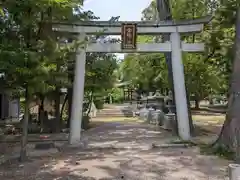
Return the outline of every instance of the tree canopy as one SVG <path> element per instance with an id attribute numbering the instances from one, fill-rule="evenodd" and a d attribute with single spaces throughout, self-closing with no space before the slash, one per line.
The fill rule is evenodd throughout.
<path id="1" fill-rule="evenodd" d="M 29 105 L 31 101 L 40 98 L 42 101 L 47 96 L 55 100 L 56 106 L 56 116 L 59 119 L 60 88 L 67 88 L 72 86 L 72 79 L 70 78 L 74 72 L 75 51 L 82 42 L 72 41 L 73 37 L 69 34 L 66 36 L 52 31 L 52 22 L 66 21 L 70 22 L 88 20 L 99 19 L 90 11 L 83 11 L 82 6 L 83 0 L 42 0 L 38 1 L 30 0 L 9 0 L 1 2 L 0 17 L 0 72 L 5 75 L 1 79 L 2 91 L 12 96 L 23 96 L 25 93 L 25 103 L 24 124 L 22 144 L 22 150 L 21 157 L 24 159 L 26 152 L 27 132 L 29 112 Z M 102 93 L 107 89 L 111 89 L 114 85 L 112 76 L 113 72 L 116 67 L 116 56 L 104 53 L 90 53 L 87 55 L 85 92 L 87 95 L 90 91 L 96 93 Z"/>
<path id="2" fill-rule="evenodd" d="M 170 0 L 172 15 L 174 20 L 189 19 L 193 19 L 215 13 L 213 20 L 205 27 L 203 32 L 195 35 L 182 36 L 183 40 L 190 43 L 195 42 L 206 42 L 206 49 L 204 53 L 194 54 L 183 54 L 186 85 L 189 93 L 194 96 L 196 100 L 202 99 L 206 97 L 210 94 L 218 93 L 223 94 L 227 92 L 228 86 L 229 75 L 231 71 L 231 51 L 233 46 L 234 32 L 234 23 L 229 23 L 229 21 L 234 22 L 229 15 L 223 17 L 229 20 L 223 19 L 222 13 L 226 13 L 225 6 L 217 0 L 213 1 L 205 1 L 199 0 L 195 1 L 189 0 Z M 122 80 L 132 80 L 134 86 L 142 87 L 146 90 L 150 90 L 153 88 L 168 88 L 169 84 L 167 78 L 167 67 L 165 63 L 165 57 L 161 54 L 133 54 L 126 57 L 121 66 L 125 79 Z M 147 8 L 142 11 L 142 20 L 157 20 L 156 2 L 154 0 Z M 145 42 L 153 42 L 155 37 L 149 36 L 140 36 L 138 41 Z"/>

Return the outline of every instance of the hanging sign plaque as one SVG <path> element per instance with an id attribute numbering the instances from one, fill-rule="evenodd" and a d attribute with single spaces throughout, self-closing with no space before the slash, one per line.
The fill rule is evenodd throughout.
<path id="1" fill-rule="evenodd" d="M 122 41 L 122 49 L 127 50 L 132 50 L 136 49 L 136 45 L 137 31 L 137 24 L 122 24 L 122 31 L 121 35 Z"/>

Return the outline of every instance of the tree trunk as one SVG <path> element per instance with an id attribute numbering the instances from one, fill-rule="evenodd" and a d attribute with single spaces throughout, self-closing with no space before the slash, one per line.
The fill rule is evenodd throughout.
<path id="1" fill-rule="evenodd" d="M 239 112 L 240 106 L 240 78 L 239 74 L 240 70 L 240 7 L 238 7 L 237 13 L 236 28 L 235 49 L 233 66 L 232 70 L 231 85 L 229 93 L 228 107 L 225 121 L 218 139 L 215 145 L 219 145 L 223 146 L 229 150 L 235 152 L 237 156 L 240 152 L 239 153 L 240 141 L 240 110 Z M 236 158 L 239 159 L 239 157 Z"/>
<path id="2" fill-rule="evenodd" d="M 189 95 L 188 90 L 186 87 L 186 95 L 188 110 L 188 116 L 189 120 L 190 132 L 191 135 L 194 135 L 194 127 L 192 117 L 191 109 L 190 98 L 190 93 Z"/>
<path id="3" fill-rule="evenodd" d="M 69 87 L 67 92 L 68 110 L 68 115 L 67 124 L 67 128 L 70 128 L 71 111 L 72 107 L 72 103 L 73 89 L 74 72 L 75 57 L 75 55 L 73 59 L 72 55 L 69 59 L 68 66 L 68 78 L 72 85 L 70 86 L 72 87 Z"/>
<path id="4" fill-rule="evenodd" d="M 68 129 L 70 126 L 71 112 L 72 106 L 72 102 L 73 88 L 68 88 L 68 116 L 67 125 Z"/>
<path id="5" fill-rule="evenodd" d="M 196 97 L 194 101 L 195 101 L 195 109 L 198 110 L 200 109 L 200 103 L 199 98 Z"/>
<path id="6" fill-rule="evenodd" d="M 60 121 L 63 121 L 63 116 L 62 118 L 64 110 L 66 103 L 68 99 L 68 94 L 67 94 L 64 99 L 64 101 L 61 108 L 60 115 Z"/>
<path id="7" fill-rule="evenodd" d="M 60 96 L 61 96 L 60 92 L 60 88 L 56 87 L 56 91 L 54 92 L 56 92 L 55 97 L 55 127 L 54 131 L 57 133 L 59 133 L 61 130 L 61 125 L 60 110 Z"/>
<path id="8" fill-rule="evenodd" d="M 61 129 L 61 125 L 60 110 L 60 104 L 61 98 L 60 100 L 61 96 L 60 87 L 57 86 L 59 85 L 55 85 L 55 127 L 54 132 L 56 133 L 60 133 Z M 56 72 L 60 72 L 60 65 L 58 62 L 57 65 Z"/>
<path id="9" fill-rule="evenodd" d="M 43 125 L 44 115 L 44 104 L 45 96 L 41 95 L 40 96 L 40 101 L 41 101 L 39 106 L 38 115 L 38 120 L 40 124 L 41 129 L 43 129 Z"/>
<path id="10" fill-rule="evenodd" d="M 26 83 L 25 88 L 25 100 L 24 117 L 22 123 L 22 130 L 21 147 L 19 161 L 22 162 L 26 160 L 27 158 L 27 150 L 28 132 L 28 124 L 30 112 L 29 111 L 30 103 L 29 84 Z M 30 49 L 31 43 L 30 45 L 31 37 L 31 26 L 32 25 L 28 24 L 27 33 L 26 39 L 28 51 Z M 27 11 L 29 19 L 30 19 L 32 10 L 29 6 Z M 28 62 L 27 60 L 26 67 L 28 67 Z M 30 58 L 28 53 L 28 55 L 28 61 Z"/>
<path id="11" fill-rule="evenodd" d="M 198 110 L 200 109 L 199 100 L 197 98 L 195 101 L 195 109 Z"/>
<path id="12" fill-rule="evenodd" d="M 25 103 L 24 114 L 24 118 L 22 122 L 22 133 L 21 144 L 20 159 L 18 159 L 22 162 L 26 160 L 27 158 L 27 150 L 26 152 L 27 147 L 28 131 L 29 112 L 29 107 L 30 103 L 28 91 L 28 87 L 26 88 L 25 97 Z"/>
<path id="13" fill-rule="evenodd" d="M 211 98 L 209 98 L 209 105 L 213 105 L 214 103 L 213 104 L 213 99 Z"/>

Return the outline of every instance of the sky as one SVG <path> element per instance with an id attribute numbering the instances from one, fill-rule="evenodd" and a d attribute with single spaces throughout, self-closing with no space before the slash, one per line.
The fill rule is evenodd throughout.
<path id="1" fill-rule="evenodd" d="M 83 5 L 84 10 L 90 10 L 94 12 L 95 16 L 100 17 L 100 20 L 108 20 L 113 16 L 120 16 L 120 21 L 134 21 L 141 20 L 142 15 L 141 12 L 149 5 L 152 0 L 85 0 L 84 7 Z M 118 58 L 123 58 L 123 54 L 117 54 Z"/>

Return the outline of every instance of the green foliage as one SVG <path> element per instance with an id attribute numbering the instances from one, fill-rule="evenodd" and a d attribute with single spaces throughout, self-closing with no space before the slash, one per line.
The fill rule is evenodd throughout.
<path id="1" fill-rule="evenodd" d="M 66 48 L 60 48 L 59 43 L 54 35 L 53 36 L 51 25 L 47 26 L 43 25 L 45 21 L 58 20 L 69 18 L 70 20 L 78 17 L 72 14 L 72 8 L 77 7 L 78 1 L 59 1 L 55 0 L 49 1 L 42 0 L 37 2 L 32 0 L 21 1 L 17 0 L 18 1 L 6 1 L 1 5 L 6 11 L 8 15 L 5 18 L 5 20 L 0 22 L 1 27 L 0 40 L 1 38 L 0 51 L 0 63 L 1 67 L 0 71 L 4 73 L 5 77 L 1 79 L 5 89 L 9 89 L 17 91 L 26 89 L 27 87 L 30 94 L 40 94 L 54 90 L 54 85 L 65 86 L 68 82 L 66 72 L 57 70 L 57 67 L 64 67 L 66 60 Z"/>
<path id="2" fill-rule="evenodd" d="M 188 90 L 190 94 L 194 95 L 196 100 L 201 100 L 206 97 L 210 94 L 219 93 L 223 92 L 222 93 L 226 92 L 227 88 L 224 84 L 224 77 L 216 66 L 210 65 L 204 62 L 202 55 L 196 54 L 184 54 L 184 64 L 185 76 L 185 80 Z"/>
<path id="3" fill-rule="evenodd" d="M 102 53 L 90 53 L 92 54 L 88 54 L 87 58 L 86 73 L 86 79 L 85 77 L 86 84 L 85 88 L 87 92 L 88 91 L 94 90 L 96 92 L 102 92 L 113 87 L 115 80 L 113 76 L 113 73 L 117 66 L 116 60 L 116 56 L 110 54 Z"/>
<path id="4" fill-rule="evenodd" d="M 74 60 L 73 55 L 76 49 L 83 42 L 75 42 L 70 45 L 62 45 L 57 34 L 53 34 L 51 22 L 65 20 L 69 22 L 90 19 L 97 19 L 91 11 L 83 12 L 81 8 L 82 0 L 54 0 L 48 1 L 44 0 L 36 1 L 31 0 L 21 1 L 20 0 L 14 1 L 10 0 L 1 4 L 1 13 L 5 9 L 7 13 L 2 13 L 1 16 L 4 20 L 1 19 L 0 24 L 1 29 L 0 34 L 1 43 L 0 44 L 0 72 L 5 74 L 5 77 L 1 79 L 2 87 L 6 90 L 10 90 L 16 94 L 21 94 L 25 89 L 27 87 L 32 95 L 39 95 L 48 94 L 55 90 L 56 87 L 68 87 L 71 83 L 68 78 L 69 72 L 67 67 L 70 59 Z M 112 78 L 112 73 L 116 66 L 116 59 L 113 55 L 97 53 L 87 54 L 86 83 L 86 92 L 93 90 L 101 92 L 108 88 L 112 88 L 114 82 Z M 73 67 L 70 72 L 73 73 Z"/>
<path id="5" fill-rule="evenodd" d="M 195 35 L 186 35 L 182 36 L 182 40 L 190 43 L 199 42 L 205 42 L 206 45 L 205 52 L 201 54 L 184 54 L 183 56 L 185 75 L 186 85 L 190 94 L 194 95 L 194 98 L 201 99 L 211 94 L 220 94 L 227 92 L 233 57 L 232 51 L 234 42 L 235 23 L 234 12 L 236 12 L 237 0 L 228 1 L 212 0 L 214 1 L 200 0 L 193 1 L 191 0 L 170 0 L 172 14 L 173 20 L 193 19 L 208 15 L 213 12 L 215 16 L 211 22 L 207 25 L 205 27 L 203 32 Z M 139 87 L 144 90 L 151 90 L 168 88 L 168 80 L 167 67 L 165 63 L 165 57 L 161 54 L 131 54 L 126 57 L 119 69 L 121 72 L 122 81 L 131 81 L 134 87 Z M 156 2 L 153 0 L 149 7 L 143 10 L 143 20 L 157 20 Z M 155 37 L 151 36 L 140 36 L 138 41 L 143 42 L 153 42 Z"/>
<path id="6" fill-rule="evenodd" d="M 137 87 L 143 90 L 156 89 L 160 87 L 166 88 L 165 87 L 167 86 L 166 75 L 166 65 L 162 54 L 129 54 L 124 60 L 121 64 L 120 66 L 120 70 L 122 73 L 122 81 L 131 81 L 133 86 L 133 87 Z"/>
<path id="7" fill-rule="evenodd" d="M 112 89 L 111 93 L 114 103 L 121 103 L 123 100 L 124 99 L 123 94 L 123 89 L 115 87 L 115 88 Z"/>

